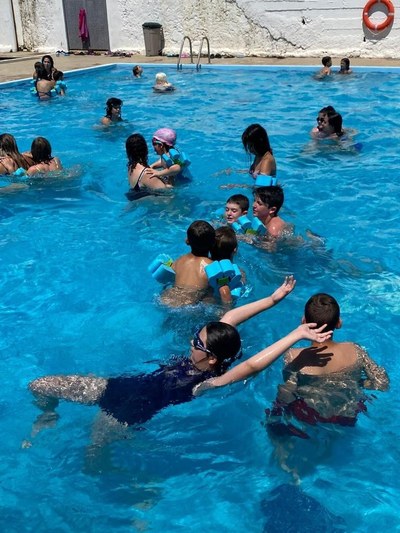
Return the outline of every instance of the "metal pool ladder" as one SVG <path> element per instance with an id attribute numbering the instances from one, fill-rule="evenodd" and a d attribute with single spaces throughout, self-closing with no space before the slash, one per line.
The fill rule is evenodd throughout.
<path id="1" fill-rule="evenodd" d="M 177 63 L 177 70 L 182 69 L 182 61 L 181 63 L 183 47 L 187 39 L 189 43 L 190 59 L 190 63 L 193 64 L 193 53 L 192 44 L 191 40 L 189 36 L 184 36 L 181 45 Z M 210 65 L 210 48 L 209 39 L 205 36 L 203 36 L 200 45 L 197 60 L 196 66 L 196 70 L 200 70 L 201 66 L 200 62 L 202 49 L 204 41 L 207 43 L 207 52 L 208 62 Z"/>

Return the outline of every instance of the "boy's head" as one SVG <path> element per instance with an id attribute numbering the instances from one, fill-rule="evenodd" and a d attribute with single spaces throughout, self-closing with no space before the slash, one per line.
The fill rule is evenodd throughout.
<path id="1" fill-rule="evenodd" d="M 216 229 L 215 232 L 215 243 L 211 251 L 211 259 L 218 261 L 225 259 L 232 260 L 233 256 L 237 249 L 238 244 L 236 235 L 234 231 L 231 227 L 227 226 L 223 226 Z"/>
<path id="2" fill-rule="evenodd" d="M 325 293 L 317 293 L 308 300 L 305 306 L 304 315 L 304 319 L 306 323 L 316 323 L 318 328 L 322 326 L 327 323 L 326 330 L 333 330 L 341 327 L 340 312 L 340 307 L 336 300 L 331 296 Z"/>
<path id="3" fill-rule="evenodd" d="M 249 207 L 249 199 L 245 195 L 239 194 L 235 194 L 237 195 L 233 195 L 227 200 L 225 208 L 225 217 L 228 223 L 231 224 L 237 220 L 240 216 L 247 214 Z"/>
<path id="4" fill-rule="evenodd" d="M 262 221 L 269 216 L 272 218 L 277 216 L 279 211 L 283 204 L 284 200 L 284 195 L 282 187 L 279 185 L 273 185 L 271 186 L 259 187 L 255 189 L 254 193 L 253 214 Z"/>
<path id="5" fill-rule="evenodd" d="M 62 81 L 64 76 L 64 73 L 62 71 L 56 70 L 53 74 L 53 79 L 56 81 Z"/>
<path id="6" fill-rule="evenodd" d="M 213 227 L 207 222 L 202 220 L 198 220 L 193 222 L 189 227 L 187 231 L 187 238 L 186 242 L 191 247 L 191 251 L 193 255 L 201 257 L 208 257 L 209 254 L 214 245 L 215 241 L 215 231 Z"/>
<path id="7" fill-rule="evenodd" d="M 327 67 L 331 67 L 332 65 L 332 61 L 330 56 L 325 56 L 322 58 L 322 62 L 323 66 Z"/>

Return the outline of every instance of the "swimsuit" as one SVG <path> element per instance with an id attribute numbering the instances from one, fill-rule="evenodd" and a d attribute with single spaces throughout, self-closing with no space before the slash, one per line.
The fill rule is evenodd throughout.
<path id="1" fill-rule="evenodd" d="M 125 194 L 127 198 L 129 201 L 133 201 L 150 195 L 150 192 L 146 190 L 141 189 L 140 187 L 140 183 L 142 178 L 146 170 L 146 166 L 141 172 L 136 183 L 134 187 L 129 189 L 129 191 Z"/>
<path id="2" fill-rule="evenodd" d="M 212 372 L 202 372 L 196 369 L 189 359 L 182 357 L 172 364 L 162 366 L 157 370 L 149 374 L 142 374 L 131 376 L 122 376 L 108 379 L 106 388 L 98 403 L 101 409 L 121 422 L 129 425 L 140 424 L 149 420 L 158 412 L 168 406 L 188 402 L 193 398 L 192 391 L 194 386 L 216 375 Z"/>

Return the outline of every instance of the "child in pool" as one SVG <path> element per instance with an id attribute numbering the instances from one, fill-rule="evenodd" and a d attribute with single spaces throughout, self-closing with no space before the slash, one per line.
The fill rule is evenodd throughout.
<path id="1" fill-rule="evenodd" d="M 338 72 L 338 74 L 347 75 L 352 73 L 352 71 L 350 67 L 350 60 L 347 58 L 342 58 L 340 64 L 340 69 Z"/>
<path id="2" fill-rule="evenodd" d="M 174 287 L 167 289 L 162 295 L 162 302 L 170 306 L 192 305 L 202 300 L 210 294 L 210 287 L 208 278 L 204 268 L 211 263 L 210 253 L 215 243 L 215 229 L 206 221 L 199 220 L 192 223 L 187 230 L 186 244 L 190 245 L 191 251 L 187 254 L 181 256 L 172 263 L 171 267 L 175 272 L 175 282 Z M 221 299 L 224 303 L 228 303 L 232 300 L 228 287 L 221 287 L 220 294 Z"/>
<path id="3" fill-rule="evenodd" d="M 261 187 L 256 188 L 254 192 L 253 215 L 259 219 L 265 226 L 270 237 L 278 238 L 287 233 L 293 234 L 293 228 L 280 217 L 278 215 L 279 211 L 283 204 L 284 200 L 284 195 L 282 187 L 278 184 L 273 186 Z"/>
<path id="4" fill-rule="evenodd" d="M 214 261 L 219 261 L 227 259 L 233 263 L 234 261 L 234 256 L 236 255 L 238 247 L 238 242 L 236 234 L 234 230 L 229 226 L 221 226 L 215 230 L 215 243 L 211 251 L 211 259 Z M 246 283 L 246 276 L 244 271 L 241 268 L 240 270 L 242 277 L 241 281 L 243 285 Z"/>
<path id="5" fill-rule="evenodd" d="M 137 78 L 141 78 L 143 73 L 143 68 L 141 66 L 137 65 L 133 67 L 132 72 L 134 77 Z"/>
<path id="6" fill-rule="evenodd" d="M 205 380 L 222 375 L 232 363 L 241 357 L 241 340 L 236 327 L 250 318 L 276 305 L 292 291 L 295 285 L 294 277 L 287 277 L 282 285 L 270 296 L 231 310 L 224 314 L 219 322 L 210 322 L 195 332 L 192 342 L 190 357 L 179 357 L 149 374 L 127 375 L 111 378 L 74 375 L 67 376 L 53 375 L 36 379 L 28 385 L 36 400 L 36 404 L 43 412 L 33 425 L 32 436 L 45 427 L 52 425 L 58 416 L 55 411 L 60 399 L 88 405 L 98 405 L 102 411 L 104 428 L 105 424 L 120 428 L 142 424 L 148 421 L 159 411 L 170 405 L 183 403 L 192 400 L 194 387 Z M 289 343 L 285 339 L 281 341 L 280 350 L 287 349 L 295 340 L 306 339 L 322 342 L 328 337 L 330 333 L 322 333 L 312 325 L 304 324 L 289 335 Z M 253 357 L 260 357 L 268 348 Z M 97 444 L 105 444 L 103 440 Z"/>
<path id="7" fill-rule="evenodd" d="M 226 203 L 224 216 L 228 224 L 232 224 L 237 221 L 240 217 L 247 214 L 249 209 L 249 199 L 244 195 L 240 194 L 236 194 L 229 197 Z"/>
<path id="8" fill-rule="evenodd" d="M 155 80 L 155 84 L 152 89 L 156 92 L 168 92 L 173 91 L 176 89 L 175 88 L 172 84 L 168 82 L 166 74 L 162 72 L 160 72 L 156 74 Z"/>
<path id="9" fill-rule="evenodd" d="M 173 185 L 176 178 L 188 177 L 188 167 L 190 163 L 186 158 L 184 153 L 179 150 L 175 147 L 177 136 L 175 130 L 168 128 L 162 128 L 153 133 L 152 144 L 154 149 L 159 158 L 159 159 L 150 165 L 150 169 L 154 169 L 153 176 L 163 180 L 166 183 Z"/>
<path id="10" fill-rule="evenodd" d="M 273 409 L 268 411 L 271 430 L 277 427 L 278 422 L 276 417 L 284 414 L 294 416 L 299 420 L 312 425 L 318 422 L 339 424 L 345 426 L 354 426 L 358 412 L 367 410 L 364 405 L 365 398 L 360 388 L 384 391 L 388 389 L 389 381 L 386 371 L 371 359 L 365 349 L 352 342 L 334 342 L 333 331 L 340 328 L 342 324 L 339 305 L 333 297 L 324 293 L 317 293 L 306 302 L 302 324 L 313 324 L 316 330 L 327 335 L 323 341 L 313 340 L 309 348 L 292 348 L 285 353 L 285 366 L 283 372 L 285 384 L 279 388 L 278 398 Z M 203 383 L 196 388 L 196 394 L 209 388 L 222 386 L 246 379 L 257 374 L 268 367 L 279 357 L 278 353 L 273 344 L 262 357 L 254 356 L 240 364 L 222 376 Z M 308 439 L 306 434 L 290 425 L 285 433 Z M 282 347 L 282 340 L 275 344 Z M 282 434 L 282 427 L 279 425 L 279 433 Z"/>
<path id="11" fill-rule="evenodd" d="M 321 61 L 323 66 L 321 70 L 320 70 L 318 74 L 318 78 L 323 78 L 331 75 L 332 60 L 330 56 L 324 56 Z"/>
<path id="12" fill-rule="evenodd" d="M 141 134 L 131 134 L 126 141 L 126 152 L 128 159 L 128 177 L 130 189 L 126 195 L 129 201 L 135 200 L 149 195 L 153 192 L 169 189 L 173 186 L 165 183 L 154 174 L 149 167 L 148 160 L 148 149 L 147 144 L 144 138 Z"/>
<path id="13" fill-rule="evenodd" d="M 252 124 L 246 128 L 242 135 L 242 142 L 246 152 L 255 156 L 249 170 L 250 175 L 255 179 L 256 179 L 258 175 L 276 176 L 276 163 L 266 130 L 259 124 Z"/>
<path id="14" fill-rule="evenodd" d="M 123 103 L 122 99 L 112 97 L 107 100 L 106 105 L 106 115 L 101 119 L 101 123 L 107 126 L 113 123 L 117 123 L 123 120 L 121 116 L 121 110 Z"/>

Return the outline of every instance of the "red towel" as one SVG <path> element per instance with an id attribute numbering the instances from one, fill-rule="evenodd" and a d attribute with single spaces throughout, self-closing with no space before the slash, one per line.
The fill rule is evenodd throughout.
<path id="1" fill-rule="evenodd" d="M 79 12 L 79 23 L 78 21 L 79 28 L 79 34 L 80 38 L 84 41 L 87 41 L 89 38 L 89 31 L 87 23 L 87 17 L 86 10 L 82 8 L 81 8 Z"/>

